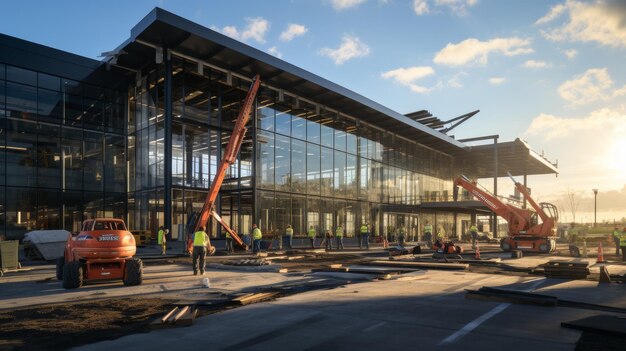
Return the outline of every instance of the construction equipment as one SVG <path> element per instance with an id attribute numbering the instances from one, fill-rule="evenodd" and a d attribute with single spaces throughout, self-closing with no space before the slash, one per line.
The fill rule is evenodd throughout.
<path id="1" fill-rule="evenodd" d="M 462 175 L 454 180 L 454 196 L 455 202 L 458 196 L 457 186 L 461 186 L 470 192 L 475 198 L 483 203 L 497 215 L 505 219 L 509 224 L 508 235 L 500 241 L 501 248 L 505 251 L 518 250 L 529 252 L 541 252 L 546 253 L 553 252 L 556 248 L 556 224 L 558 220 L 558 212 L 555 205 L 548 203 L 536 203 L 531 197 L 525 186 L 519 183 L 508 173 L 516 188 L 530 204 L 534 210 L 519 208 L 503 202 L 498 198 L 487 191 L 480 188 L 477 183 Z M 543 223 L 538 223 L 540 218 Z"/>
<path id="2" fill-rule="evenodd" d="M 97 218 L 83 221 L 82 230 L 77 234 L 69 237 L 64 251 L 64 255 L 57 260 L 56 270 L 58 279 L 62 281 L 62 286 L 67 289 L 77 288 L 83 285 L 83 281 L 123 279 L 124 285 L 138 285 L 142 283 L 143 271 L 143 265 L 141 259 L 133 257 L 136 252 L 136 245 L 134 237 L 127 229 L 123 220 L 111 218 Z"/>
<path id="3" fill-rule="evenodd" d="M 201 226 L 205 227 L 210 215 L 216 219 L 229 234 L 236 243 L 247 250 L 247 247 L 239 236 L 218 214 L 214 208 L 215 201 L 218 195 L 227 170 L 236 160 L 247 130 L 246 125 L 249 119 L 253 104 L 260 85 L 260 76 L 256 75 L 253 80 L 238 116 L 232 133 L 209 190 L 202 209 L 198 216 L 194 226 L 194 233 L 198 231 Z M 192 252 L 193 237 L 190 235 L 187 242 L 187 248 L 189 252 Z"/>

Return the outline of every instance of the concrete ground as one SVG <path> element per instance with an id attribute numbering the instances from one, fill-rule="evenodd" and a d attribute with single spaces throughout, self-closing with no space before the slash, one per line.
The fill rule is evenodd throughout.
<path id="1" fill-rule="evenodd" d="M 478 289 L 484 286 L 529 291 L 556 296 L 562 299 L 626 308 L 626 286 L 619 284 L 600 284 L 594 281 L 549 279 L 534 275 L 483 274 L 461 271 L 422 270 L 386 280 L 335 278 L 308 272 L 277 273 L 263 268 L 218 266 L 219 256 L 209 258 L 210 264 L 205 277 L 193 276 L 188 262 L 182 262 L 171 255 L 171 260 L 145 266 L 144 284 L 127 288 L 119 282 L 90 284 L 75 290 L 64 290 L 54 276 L 54 265 L 27 266 L 22 272 L 8 274 L 0 280 L 0 310 L 34 306 L 41 304 L 86 301 L 128 296 L 156 296 L 173 300 L 196 301 L 221 293 L 247 292 L 287 284 L 302 286 L 334 281 L 336 287 L 297 293 L 271 301 L 227 310 L 199 318 L 189 327 L 157 330 L 79 347 L 75 350 L 147 349 L 165 350 L 202 348 L 232 350 L 330 350 L 374 349 L 397 350 L 417 347 L 421 349 L 484 350 L 500 349 L 523 350 L 574 350 L 582 332 L 561 327 L 559 323 L 605 313 L 591 310 L 557 307 L 544 307 L 465 299 L 465 289 Z M 497 248 L 484 245 L 482 257 L 502 257 L 505 264 L 521 268 L 533 267 L 554 259 L 596 262 L 594 258 L 575 258 L 559 256 L 528 255 L 520 259 L 504 259 L 511 254 L 493 253 Z M 352 245 L 348 252 L 358 255 L 385 257 L 386 253 L 378 246 L 366 251 Z M 615 263 L 607 265 L 611 274 L 622 275 L 626 273 L 626 266 Z M 156 245 L 139 250 L 144 257 L 160 256 Z M 177 253 L 183 250 L 173 243 L 169 253 Z M 249 253 L 228 258 L 250 258 Z M 210 288 L 204 285 L 203 278 L 210 278 Z M 599 272 L 599 265 L 593 265 L 590 271 Z"/>

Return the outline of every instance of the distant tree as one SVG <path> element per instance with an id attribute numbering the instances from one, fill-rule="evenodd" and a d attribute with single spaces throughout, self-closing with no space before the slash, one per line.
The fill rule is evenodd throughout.
<path id="1" fill-rule="evenodd" d="M 580 198 L 576 196 L 577 195 L 568 188 L 567 193 L 568 206 L 570 211 L 572 215 L 572 222 L 576 224 L 576 213 L 580 203 Z"/>

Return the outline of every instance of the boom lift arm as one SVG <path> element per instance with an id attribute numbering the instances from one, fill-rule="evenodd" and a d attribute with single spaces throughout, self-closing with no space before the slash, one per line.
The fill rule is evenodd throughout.
<path id="1" fill-rule="evenodd" d="M 240 149 L 243 142 L 246 131 L 246 125 L 249 120 L 253 104 L 260 85 L 260 76 L 256 75 L 253 79 L 251 86 L 248 92 L 241 110 L 237 118 L 232 134 L 216 172 L 214 179 L 211 185 L 204 204 L 194 227 L 194 233 L 202 226 L 206 226 L 209 216 L 213 216 L 231 236 L 236 243 L 245 248 L 245 245 L 237 233 L 224 222 L 214 209 L 215 201 L 219 192 L 228 168 L 235 162 Z"/>
<path id="2" fill-rule="evenodd" d="M 457 186 L 461 186 L 466 189 L 477 199 L 485 204 L 497 215 L 505 219 L 508 223 L 509 227 L 508 231 L 509 237 L 501 239 L 501 247 L 506 251 L 517 249 L 533 252 L 551 252 L 556 248 L 556 244 L 554 240 L 555 234 L 555 225 L 558 218 L 558 211 L 554 205 L 547 203 L 543 203 L 537 204 L 531 197 L 526 187 L 516 181 L 509 172 L 510 177 L 513 181 L 518 191 L 523 194 L 525 198 L 531 205 L 535 211 L 519 208 L 510 204 L 506 204 L 488 192 L 479 188 L 475 182 L 462 175 L 454 180 L 454 196 L 456 201 L 457 193 Z M 542 223 L 538 223 L 537 216 L 541 217 Z"/>

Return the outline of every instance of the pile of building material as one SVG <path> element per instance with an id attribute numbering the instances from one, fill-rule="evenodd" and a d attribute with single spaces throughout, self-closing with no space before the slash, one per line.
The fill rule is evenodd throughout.
<path id="1" fill-rule="evenodd" d="M 156 329 L 170 327 L 188 326 L 192 325 L 196 317 L 197 313 L 197 309 L 195 305 L 186 305 L 188 306 L 175 307 L 169 312 L 161 318 L 154 321 L 151 325 L 151 329 Z"/>
<path id="2" fill-rule="evenodd" d="M 65 230 L 38 230 L 25 233 L 23 240 L 25 254 L 28 259 L 41 259 L 51 261 L 63 256 L 65 244 L 67 243 L 68 239 L 71 234 Z"/>
<path id="3" fill-rule="evenodd" d="M 550 278 L 573 279 L 586 279 L 590 272 L 588 268 L 589 264 L 585 262 L 559 261 L 550 261 L 538 267 L 543 268 L 545 277 Z"/>
<path id="4" fill-rule="evenodd" d="M 263 292 L 259 293 L 250 293 L 239 296 L 232 299 L 231 301 L 239 305 L 246 305 L 250 304 L 264 301 L 269 300 L 277 296 L 280 292 Z"/>
<path id="5" fill-rule="evenodd" d="M 226 262 L 224 264 L 228 265 L 241 266 L 258 266 L 269 265 L 270 263 L 269 261 L 264 258 L 260 258 L 258 259 L 244 259 Z"/>
<path id="6" fill-rule="evenodd" d="M 362 264 L 369 266 L 375 266 L 398 267 L 420 269 L 433 269 L 456 270 L 465 270 L 470 266 L 465 263 L 450 263 L 428 262 L 406 261 L 401 261 L 397 260 L 389 261 L 376 260 L 376 261 L 365 262 Z"/>

